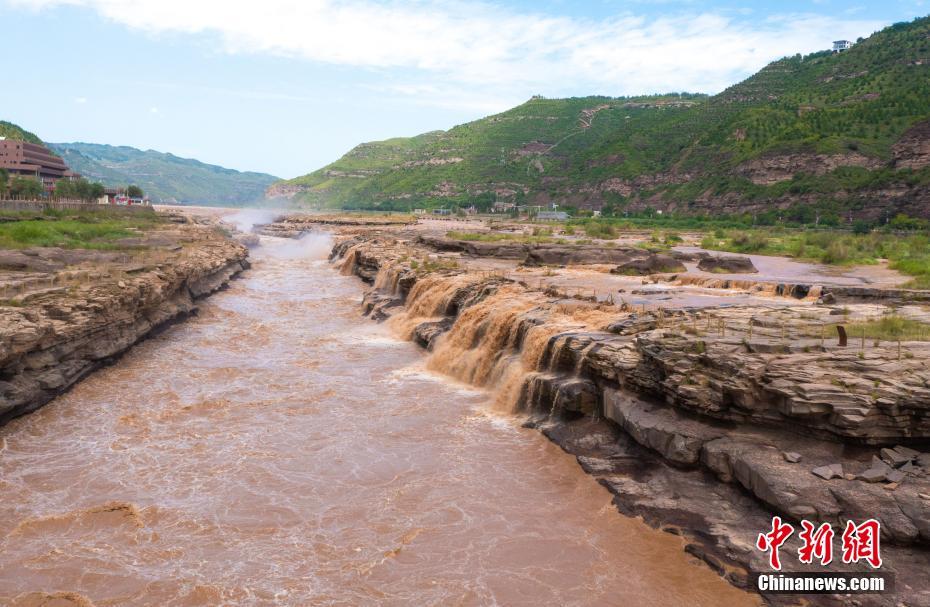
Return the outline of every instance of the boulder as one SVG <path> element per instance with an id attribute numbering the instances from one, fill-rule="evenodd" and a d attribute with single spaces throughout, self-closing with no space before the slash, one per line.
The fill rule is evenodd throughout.
<path id="1" fill-rule="evenodd" d="M 669 255 L 658 253 L 652 253 L 648 257 L 635 259 L 620 265 L 610 271 L 613 274 L 626 275 L 650 275 L 654 274 L 682 272 L 686 271 L 685 266 L 677 259 Z"/>
<path id="2" fill-rule="evenodd" d="M 590 245 L 581 246 L 577 245 L 537 245 L 530 247 L 523 262 L 524 266 L 567 265 L 615 264 L 623 264 L 642 256 L 644 252 L 637 248 L 606 247 Z"/>
<path id="3" fill-rule="evenodd" d="M 709 256 L 700 260 L 698 264 L 698 269 L 708 272 L 725 274 L 734 273 L 757 273 L 758 271 L 749 257 L 735 256 Z"/>
<path id="4" fill-rule="evenodd" d="M 922 454 L 918 451 L 904 446 L 899 445 L 894 447 L 894 450 L 903 456 L 905 456 L 911 461 L 912 461 L 919 457 Z"/>
<path id="5" fill-rule="evenodd" d="M 836 478 L 843 478 L 843 466 L 839 463 L 814 468 L 811 472 L 815 475 L 826 480 L 830 480 Z"/>
<path id="6" fill-rule="evenodd" d="M 448 317 L 437 321 L 429 321 L 418 324 L 414 330 L 414 341 L 419 345 L 427 350 L 431 350 L 435 344 L 436 339 L 451 329 L 454 321 L 452 318 Z"/>
<path id="7" fill-rule="evenodd" d="M 892 470 L 886 474 L 886 479 L 888 482 L 898 484 L 904 481 L 905 477 L 905 473 L 899 470 Z"/>
<path id="8" fill-rule="evenodd" d="M 871 483 L 883 482 L 887 480 L 888 474 L 893 471 L 890 466 L 877 458 L 873 457 L 872 463 L 871 467 L 858 475 L 857 478 L 860 480 Z"/>
<path id="9" fill-rule="evenodd" d="M 880 452 L 880 457 L 884 462 L 893 467 L 898 468 L 913 460 L 916 455 L 910 455 L 899 451 L 896 449 L 883 448 Z"/>

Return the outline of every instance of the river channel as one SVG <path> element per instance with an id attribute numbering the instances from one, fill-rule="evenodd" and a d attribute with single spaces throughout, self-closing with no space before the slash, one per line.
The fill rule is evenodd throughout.
<path id="1" fill-rule="evenodd" d="M 491 406 L 492 396 L 429 371 L 423 351 L 359 314 L 362 283 L 328 264 L 329 238 L 317 235 L 294 241 L 267 238 L 253 253 L 253 267 L 224 291 L 204 301 L 198 315 L 147 340 L 42 409 L 0 428 L 0 604 L 21 606 L 200 605 L 740 605 L 758 603 L 683 552 L 681 539 L 619 514 L 605 491 L 553 443 Z"/>

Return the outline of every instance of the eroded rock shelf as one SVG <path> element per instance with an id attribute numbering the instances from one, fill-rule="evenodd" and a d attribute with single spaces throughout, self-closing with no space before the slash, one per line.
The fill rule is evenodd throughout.
<path id="1" fill-rule="evenodd" d="M 459 268 L 426 270 L 416 263 L 418 246 L 435 252 L 436 243 L 371 232 L 344 239 L 333 248 L 332 259 L 370 285 L 363 302 L 363 313 L 378 321 L 388 320 L 430 352 L 430 367 L 476 385 L 493 388 L 505 407 L 527 415 L 527 422 L 578 458 L 580 465 L 613 493 L 619 510 L 687 538 L 688 548 L 737 586 L 748 587 L 751 571 L 765 571 L 764 555 L 753 547 L 756 535 L 769 527 L 772 514 L 829 523 L 840 529 L 846 520 L 879 519 L 882 524 L 886 568 L 898 574 L 897 597 L 861 596 L 862 604 L 929 604 L 930 596 L 930 426 L 927 421 L 930 408 L 930 343 L 914 342 L 842 347 L 823 328 L 838 313 L 867 316 L 877 313 L 873 304 L 817 305 L 801 309 L 755 306 L 642 312 L 560 297 L 505 278 L 471 273 Z M 843 598 L 823 596 L 820 604 L 840 604 Z M 916 306 L 898 310 L 918 316 L 926 312 Z M 810 570 L 794 559 L 785 570 Z M 792 602 L 783 595 L 765 597 L 772 602 Z"/>
<path id="2" fill-rule="evenodd" d="M 30 290 L 0 311 L 0 425 L 42 406 L 102 365 L 106 364 L 154 331 L 196 310 L 196 300 L 221 288 L 234 276 L 248 266 L 248 253 L 246 248 L 222 236 L 211 227 L 190 224 L 176 227 L 145 238 L 143 243 L 159 254 L 144 263 L 125 263 L 123 255 L 97 252 L 44 249 L 15 254 L 17 263 L 30 263 L 37 280 L 58 286 Z M 61 278 L 68 268 L 89 258 L 94 276 L 75 271 L 76 279 Z"/>

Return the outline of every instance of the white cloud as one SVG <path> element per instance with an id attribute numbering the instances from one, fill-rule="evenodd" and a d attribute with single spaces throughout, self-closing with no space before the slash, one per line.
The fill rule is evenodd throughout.
<path id="1" fill-rule="evenodd" d="M 88 100 L 86 97 L 75 97 L 74 99 L 74 103 L 79 104 L 86 104 Z"/>
<path id="2" fill-rule="evenodd" d="M 411 83 L 396 86 L 411 87 L 422 100 L 438 99 L 437 93 L 468 92 L 475 107 L 494 103 L 490 101 L 535 92 L 546 94 L 630 94 L 677 90 L 716 92 L 780 56 L 826 48 L 832 39 L 864 36 L 881 26 L 878 22 L 801 14 L 760 20 L 736 20 L 710 13 L 692 13 L 648 19 L 628 13 L 598 20 L 519 12 L 490 3 L 449 0 L 366 1 L 292 0 L 52 0 L 11 0 L 13 5 L 40 9 L 66 4 L 90 8 L 106 18 L 129 27 L 153 33 L 167 32 L 215 36 L 227 52 L 274 54 L 328 64 L 369 68 L 400 68 Z M 416 91 L 425 82 L 442 85 L 435 91 Z"/>
<path id="3" fill-rule="evenodd" d="M 159 112 L 159 108 L 154 106 L 153 106 L 149 108 L 149 112 L 152 114 L 158 114 Z"/>

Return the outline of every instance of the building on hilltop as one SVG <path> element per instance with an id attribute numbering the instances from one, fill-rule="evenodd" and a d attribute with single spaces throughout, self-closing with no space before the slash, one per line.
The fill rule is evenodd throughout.
<path id="1" fill-rule="evenodd" d="M 41 182 L 45 190 L 49 192 L 54 191 L 56 183 L 63 179 L 73 180 L 80 177 L 65 164 L 63 160 L 46 147 L 42 145 L 16 140 L 0 138 L 0 169 L 4 169 L 12 176 L 33 177 Z"/>
<path id="2" fill-rule="evenodd" d="M 853 45 L 852 41 L 845 40 L 833 41 L 833 52 L 838 53 L 846 51 L 850 49 Z"/>

